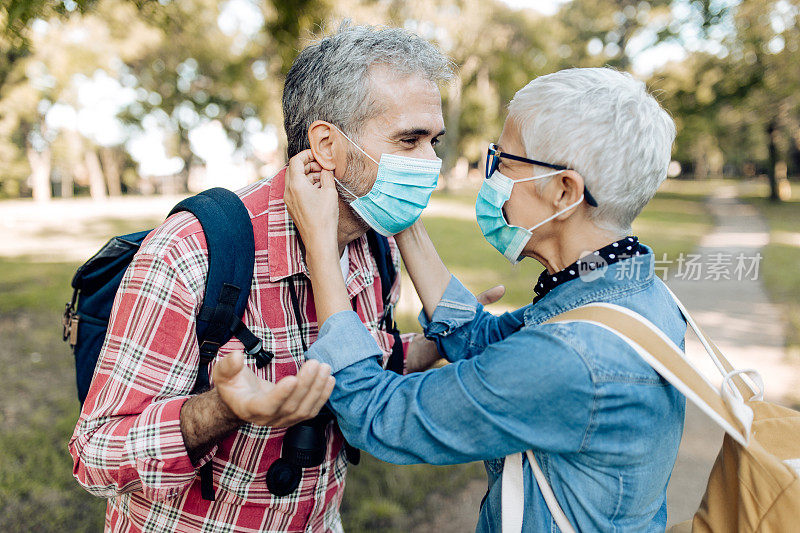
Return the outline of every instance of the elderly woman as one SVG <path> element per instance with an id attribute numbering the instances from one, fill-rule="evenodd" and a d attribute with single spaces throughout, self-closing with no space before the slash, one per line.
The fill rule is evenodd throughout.
<path id="1" fill-rule="evenodd" d="M 662 282 L 654 274 L 653 251 L 630 234 L 632 222 L 665 179 L 675 130 L 671 119 L 639 81 L 611 69 L 571 69 L 536 78 L 514 96 L 499 142 L 489 147 L 485 179 L 476 202 L 477 222 L 486 239 L 512 263 L 531 256 L 546 268 L 534 283 L 533 303 L 500 316 L 490 315 L 444 266 L 420 221 L 395 236 L 404 260 L 424 308 L 419 318 L 425 333 L 452 364 L 426 372 L 402 376 L 383 371 L 377 360 L 381 350 L 352 310 L 340 271 L 336 235 L 337 194 L 331 173 L 316 166 L 307 152 L 290 162 L 286 200 L 304 241 L 321 332 L 306 355 L 331 365 L 337 383 L 329 401 L 349 442 L 383 460 L 397 464 L 419 463 L 448 464 L 485 460 L 490 484 L 480 511 L 478 531 L 500 531 L 503 457 L 531 449 L 568 521 L 579 531 L 663 531 L 666 523 L 666 488 L 679 446 L 684 417 L 684 398 L 622 341 L 609 332 L 588 323 L 541 324 L 557 314 L 589 302 L 610 302 L 632 309 L 656 324 L 673 341 L 682 347 L 686 323 Z M 551 532 L 556 524 L 525 460 L 523 531 Z"/>

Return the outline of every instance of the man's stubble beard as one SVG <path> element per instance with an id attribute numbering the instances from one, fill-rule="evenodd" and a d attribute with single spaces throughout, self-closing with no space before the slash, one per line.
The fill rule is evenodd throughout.
<path id="1" fill-rule="evenodd" d="M 340 214 L 340 226 L 343 221 L 352 225 L 351 230 L 362 236 L 371 228 L 364 220 L 350 205 L 355 199 L 349 191 L 360 196 L 367 194 L 370 189 L 368 185 L 371 181 L 368 163 L 374 165 L 373 161 L 368 161 L 366 156 L 350 148 L 347 154 L 346 165 L 346 176 L 340 180 L 348 190 L 344 189 L 337 181 L 335 185 L 340 199 L 340 209 L 344 209 L 344 220 Z"/>

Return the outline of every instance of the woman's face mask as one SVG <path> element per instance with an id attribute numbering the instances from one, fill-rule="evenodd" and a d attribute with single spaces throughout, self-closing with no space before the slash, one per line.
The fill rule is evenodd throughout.
<path id="1" fill-rule="evenodd" d="M 498 170 L 494 170 L 491 176 L 483 182 L 476 201 L 476 215 L 478 224 L 486 240 L 491 244 L 513 264 L 517 263 L 523 258 L 521 254 L 526 245 L 530 241 L 533 231 L 580 204 L 584 198 L 584 194 L 574 203 L 548 217 L 530 228 L 525 228 L 508 224 L 503 213 L 503 206 L 510 199 L 514 185 L 523 182 L 541 179 L 558 174 L 564 170 L 556 170 L 541 175 L 515 180 L 503 174 Z"/>
<path id="2" fill-rule="evenodd" d="M 440 158 L 432 159 L 421 159 L 391 154 L 381 154 L 380 162 L 376 161 L 337 127 L 344 137 L 368 158 L 379 167 L 376 180 L 369 192 L 363 196 L 359 197 L 353 193 L 338 180 L 339 185 L 355 199 L 349 204 L 355 211 L 372 229 L 385 236 L 393 235 L 411 226 L 421 215 L 437 185 L 442 162 Z"/>

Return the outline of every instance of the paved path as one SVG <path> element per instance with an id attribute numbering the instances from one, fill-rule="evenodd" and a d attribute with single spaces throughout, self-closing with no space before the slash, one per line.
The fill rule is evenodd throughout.
<path id="1" fill-rule="evenodd" d="M 764 379 L 766 399 L 789 404 L 797 403 L 800 380 L 800 369 L 786 361 L 784 320 L 780 308 L 770 302 L 760 279 L 754 279 L 754 272 L 741 276 L 735 273 L 736 258 L 740 253 L 745 258 L 757 257 L 759 250 L 769 242 L 769 228 L 755 208 L 738 200 L 735 187 L 722 187 L 706 203 L 716 222 L 715 230 L 704 237 L 695 253 L 701 256 L 702 278 L 713 273 L 711 264 L 720 264 L 718 254 L 728 254 L 733 262 L 728 268 L 731 279 L 709 279 L 695 280 L 671 278 L 668 283 L 692 314 L 695 319 L 737 368 L 757 368 Z M 668 513 L 670 524 L 690 518 L 699 504 L 705 489 L 705 484 L 722 440 L 722 431 L 708 418 L 693 406 L 688 406 L 686 424 L 678 459 L 668 491 Z M 719 375 L 693 334 L 687 335 L 687 355 L 716 383 L 720 382 Z"/>
<path id="2" fill-rule="evenodd" d="M 142 221 L 141 230 L 164 219 L 171 209 L 183 197 L 179 196 L 126 196 L 119 198 L 111 198 L 104 201 L 96 201 L 89 198 L 55 199 L 46 203 L 37 203 L 31 200 L 13 200 L 0 202 L 0 257 L 13 258 L 23 257 L 39 261 L 63 261 L 82 262 L 95 253 L 104 242 L 120 232 L 114 222 L 135 220 Z"/>

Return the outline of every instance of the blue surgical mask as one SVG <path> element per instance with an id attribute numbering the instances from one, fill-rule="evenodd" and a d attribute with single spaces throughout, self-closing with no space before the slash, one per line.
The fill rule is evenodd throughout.
<path id="1" fill-rule="evenodd" d="M 349 204 L 360 217 L 373 229 L 384 236 L 394 235 L 411 226 L 420 216 L 430 199 L 431 194 L 436 188 L 442 163 L 441 159 L 421 159 L 391 154 L 382 154 L 379 162 L 375 160 L 345 134 L 339 130 L 355 147 L 378 166 L 376 181 L 368 193 L 360 197 L 354 194 L 337 179 L 337 183 L 355 199 Z"/>
<path id="2" fill-rule="evenodd" d="M 540 175 L 522 179 L 514 180 L 495 170 L 491 177 L 485 180 L 479 192 L 476 203 L 476 215 L 478 224 L 486 240 L 491 244 L 513 264 L 518 263 L 522 258 L 522 251 L 531 238 L 533 231 L 562 214 L 580 204 L 584 198 L 583 193 L 579 200 L 554 214 L 528 229 L 508 224 L 502 212 L 503 205 L 510 199 L 513 186 L 517 183 L 545 178 L 563 172 L 558 170 Z"/>

